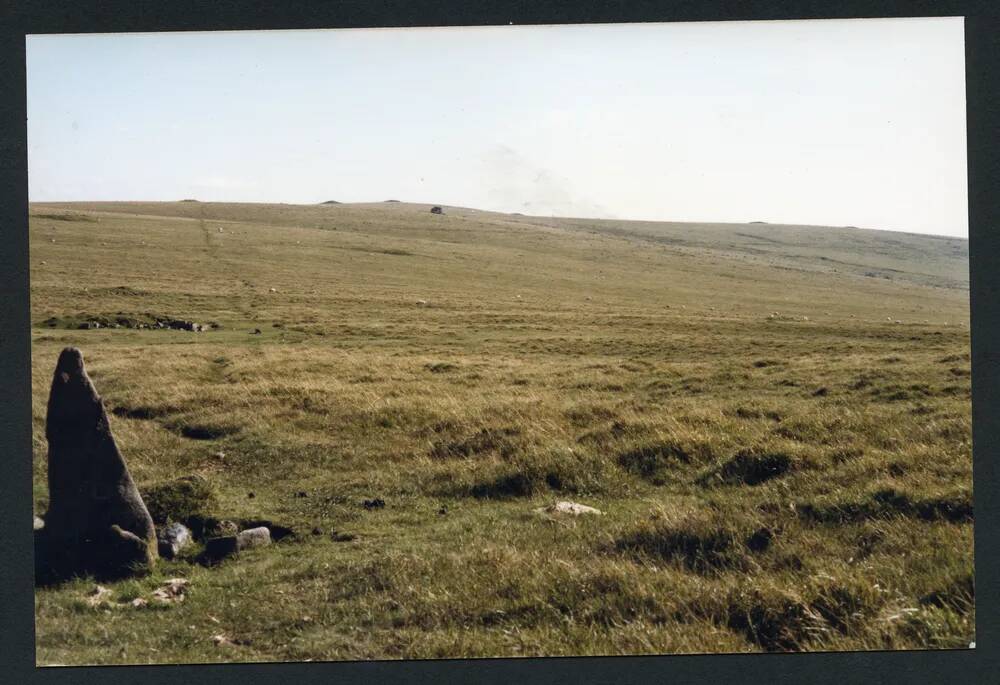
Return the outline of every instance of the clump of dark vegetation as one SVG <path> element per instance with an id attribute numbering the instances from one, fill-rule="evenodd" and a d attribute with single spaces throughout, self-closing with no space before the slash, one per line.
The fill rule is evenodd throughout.
<path id="1" fill-rule="evenodd" d="M 963 490 L 951 495 L 925 498 L 915 498 L 909 494 L 892 488 L 875 491 L 865 499 L 843 502 L 834 502 L 823 504 L 805 503 L 797 505 L 796 509 L 802 518 L 819 523 L 838 523 L 898 517 L 910 517 L 925 521 L 934 521 L 971 522 L 973 518 L 973 506 L 971 493 Z"/>
<path id="2" fill-rule="evenodd" d="M 692 456 L 681 446 L 670 443 L 655 443 L 641 446 L 627 451 L 620 454 L 617 461 L 622 468 L 656 485 L 663 485 L 669 480 L 668 472 L 680 465 L 690 464 Z"/>
<path id="3" fill-rule="evenodd" d="M 593 429 L 582 434 L 577 438 L 577 442 L 582 444 L 587 443 L 591 443 L 599 445 L 604 445 L 612 441 L 621 439 L 627 436 L 640 436 L 648 431 L 648 427 L 641 423 L 618 421 L 614 421 L 610 426 Z"/>
<path id="4" fill-rule="evenodd" d="M 768 550 L 775 536 L 774 530 L 766 527 L 753 527 L 725 517 L 717 512 L 695 518 L 690 517 L 677 523 L 666 523 L 659 521 L 643 523 L 635 530 L 617 539 L 614 544 L 615 551 L 636 558 L 650 558 L 679 562 L 688 570 L 701 574 L 710 575 L 728 571 L 746 571 L 751 565 L 751 556 L 762 554 Z"/>
<path id="5" fill-rule="evenodd" d="M 738 418 L 749 419 L 761 419 L 765 418 L 777 422 L 782 422 L 782 416 L 780 412 L 769 409 L 764 409 L 752 406 L 740 406 L 730 413 Z"/>
<path id="6" fill-rule="evenodd" d="M 203 441 L 216 440 L 237 433 L 240 429 L 232 426 L 199 424 L 192 424 L 180 423 L 167 425 L 167 428 L 176 432 L 183 437 L 194 440 L 205 440 Z"/>
<path id="7" fill-rule="evenodd" d="M 779 452 L 759 452 L 751 450 L 745 450 L 738 453 L 731 459 L 723 464 L 718 468 L 704 475 L 697 480 L 699 484 L 709 486 L 714 484 L 737 485 L 757 485 L 784 475 L 792 469 L 793 461 L 789 455 Z"/>
<path id="8" fill-rule="evenodd" d="M 565 417 L 575 426 L 580 427 L 590 426 L 601 421 L 606 421 L 615 417 L 616 413 L 609 408 L 598 405 L 580 405 L 572 408 L 564 412 Z"/>
<path id="9" fill-rule="evenodd" d="M 963 612 L 968 611 L 974 606 L 975 590 L 974 574 L 970 573 L 962 573 L 950 579 L 948 583 L 943 587 L 925 594 L 919 599 L 919 603 L 924 606 L 931 606 L 941 608 L 949 608 L 953 610 Z"/>
<path id="10" fill-rule="evenodd" d="M 136 420 L 152 420 L 164 416 L 172 411 L 177 410 L 172 407 L 154 407 L 143 405 L 132 406 L 126 405 L 120 405 L 112 408 L 112 413 L 117 417 Z"/>
<path id="11" fill-rule="evenodd" d="M 155 524 L 160 525 L 170 522 L 180 522 L 191 528 L 203 528 L 205 520 L 211 518 L 215 515 L 218 503 L 216 494 L 210 483 L 203 477 L 196 475 L 190 475 L 153 485 L 142 490 L 143 500 Z"/>
<path id="12" fill-rule="evenodd" d="M 454 496 L 469 496 L 479 499 L 505 499 L 530 496 L 548 491 L 577 494 L 593 494 L 606 492 L 610 486 L 609 474 L 603 460 L 575 455 L 529 454 L 519 454 L 512 463 L 495 464 L 487 468 L 484 474 L 475 474 L 472 482 L 450 482 L 439 494 Z"/>
<path id="13" fill-rule="evenodd" d="M 498 499 L 531 496 L 537 488 L 536 480 L 529 474 L 522 472 L 516 472 L 497 477 L 491 480 L 474 484 L 469 491 L 472 496 L 479 499 Z"/>
<path id="14" fill-rule="evenodd" d="M 31 218 L 45 219 L 62 221 L 81 222 L 97 222 L 96 218 L 85 214 L 59 213 L 40 213 L 36 214 L 32 214 Z"/>
<path id="15" fill-rule="evenodd" d="M 803 605 L 788 598 L 765 598 L 759 591 L 753 591 L 748 595 L 735 595 L 731 597 L 727 620 L 727 626 L 731 629 L 744 634 L 748 640 L 766 651 L 793 651 L 801 649 L 808 636 L 807 625 L 807 614 Z"/>
<path id="16" fill-rule="evenodd" d="M 802 593 L 793 593 L 771 587 L 733 590 L 726 599 L 725 622 L 728 627 L 745 635 L 748 640 L 767 652 L 798 651 L 819 647 L 833 635 L 847 635 L 868 620 L 884 605 L 884 600 L 870 584 L 859 584 L 848 581 L 831 581 L 827 584 L 807 586 Z"/>
<path id="17" fill-rule="evenodd" d="M 466 458 L 479 455 L 494 454 L 506 459 L 512 457 L 520 451 L 520 446 L 516 439 L 522 434 L 518 429 L 509 427 L 503 428 L 483 428 L 469 436 L 456 440 L 434 442 L 430 454 L 436 458 Z"/>

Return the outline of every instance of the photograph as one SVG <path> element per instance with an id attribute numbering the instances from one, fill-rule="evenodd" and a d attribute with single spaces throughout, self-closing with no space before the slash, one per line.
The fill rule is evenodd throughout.
<path id="1" fill-rule="evenodd" d="M 36 666 L 298 662 L 976 649 L 965 29 L 963 17 L 32 34 L 25 37 L 35 658 Z"/>

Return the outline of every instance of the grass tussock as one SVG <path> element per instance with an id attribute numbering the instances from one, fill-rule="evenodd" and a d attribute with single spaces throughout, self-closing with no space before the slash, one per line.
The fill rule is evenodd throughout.
<path id="1" fill-rule="evenodd" d="M 915 497 L 910 493 L 892 488 L 877 490 L 860 500 L 826 502 L 822 503 L 804 503 L 797 506 L 800 515 L 809 520 L 824 523 L 841 523 L 849 521 L 897 517 L 909 517 L 924 521 L 973 522 L 972 492 L 965 490 L 943 495 L 924 497 Z"/>
<path id="2" fill-rule="evenodd" d="M 616 540 L 615 549 L 620 553 L 639 559 L 655 559 L 682 564 L 688 570 L 702 574 L 712 574 L 724 571 L 745 571 L 752 566 L 752 556 L 766 551 L 770 546 L 775 534 L 771 528 L 750 526 L 716 515 L 687 517 L 676 523 L 654 522 L 646 523 Z"/>
<path id="3" fill-rule="evenodd" d="M 790 455 L 780 452 L 776 452 L 753 450 L 746 450 L 739 452 L 716 469 L 706 474 L 699 479 L 699 483 L 706 486 L 717 485 L 745 485 L 754 486 L 784 476 L 792 470 L 794 465 L 793 459 Z"/>
<path id="4" fill-rule="evenodd" d="M 155 524 L 162 525 L 172 522 L 180 522 L 190 526 L 197 520 L 203 520 L 217 514 L 218 502 L 214 489 L 209 481 L 203 477 L 195 475 L 188 475 L 172 480 L 151 485 L 141 489 L 142 497 Z"/>
<path id="5" fill-rule="evenodd" d="M 656 485 L 662 485 L 668 482 L 672 476 L 671 472 L 692 462 L 693 457 L 689 450 L 678 444 L 668 442 L 647 444 L 625 451 L 618 456 L 617 461 L 622 468 Z"/>

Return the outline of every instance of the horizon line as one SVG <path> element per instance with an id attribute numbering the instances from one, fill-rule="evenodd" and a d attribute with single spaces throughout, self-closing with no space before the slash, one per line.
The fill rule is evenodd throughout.
<path id="1" fill-rule="evenodd" d="M 281 205 L 307 207 L 345 205 L 404 204 L 433 206 L 543 219 L 544 218 L 636 223 L 731 225 L 735 226 L 760 225 L 812 228 L 831 228 L 896 233 L 933 238 L 953 239 L 968 241 L 968 236 L 957 236 L 933 233 L 923 233 L 898 229 L 877 228 L 844 224 L 793 223 L 780 221 L 754 220 L 740 222 L 736 221 L 689 220 L 671 219 L 633 219 L 547 214 L 536 214 L 479 208 L 462 205 L 393 199 L 360 201 L 325 200 L 313 202 L 202 200 L 195 198 L 185 198 L 177 200 L 126 199 L 106 200 L 28 200 L 28 204 L 68 204 L 111 203 L 175 204 L 186 203 L 252 205 Z"/>

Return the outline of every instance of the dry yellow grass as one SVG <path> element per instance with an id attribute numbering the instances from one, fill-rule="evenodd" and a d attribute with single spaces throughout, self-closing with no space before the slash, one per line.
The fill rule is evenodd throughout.
<path id="1" fill-rule="evenodd" d="M 44 411 L 51 370 L 62 346 L 78 345 L 112 415 L 112 427 L 141 489 L 185 473 L 203 474 L 217 491 L 219 514 L 232 518 L 268 518 L 297 529 L 299 537 L 210 570 L 184 561 L 165 562 L 154 576 L 112 586 L 123 601 L 176 574 L 190 578 L 188 600 L 163 610 L 94 610 L 84 603 L 87 579 L 37 591 L 38 663 L 123 663 L 957 647 L 974 639 L 967 263 L 963 241 L 801 227 L 652 225 L 534 218 L 409 204 L 301 206 L 182 203 L 33 205 L 31 223 L 35 510 L 46 509 Z M 118 329 L 75 330 L 86 318 L 140 318 L 148 314 L 218 324 L 206 332 Z M 575 499 L 605 511 L 602 517 L 550 521 L 532 510 L 556 499 Z M 365 510 L 362 499 L 384 498 L 384 509 Z M 222 632 L 234 643 L 218 646 L 210 638 Z M 332 530 L 356 537 L 334 542 Z"/>

